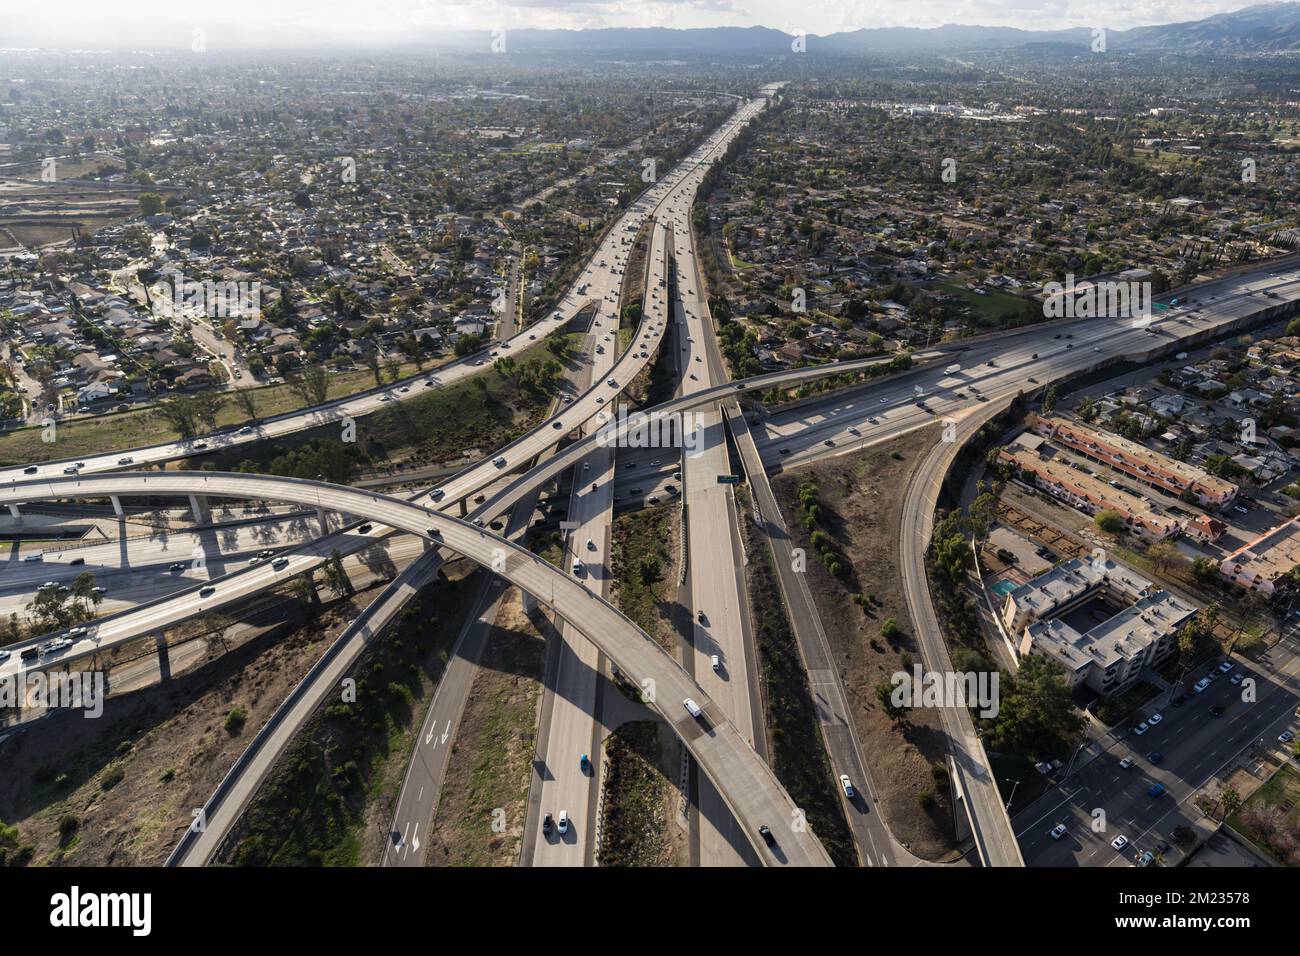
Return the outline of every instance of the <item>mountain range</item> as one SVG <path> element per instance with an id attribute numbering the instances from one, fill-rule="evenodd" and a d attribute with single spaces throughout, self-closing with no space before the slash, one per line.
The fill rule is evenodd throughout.
<path id="1" fill-rule="evenodd" d="M 789 53 L 795 36 L 767 27 L 719 27 L 690 29 L 636 28 L 577 30 L 511 30 L 507 38 L 510 51 L 528 54 L 584 52 L 611 54 L 634 51 L 643 55 L 683 56 L 776 55 Z M 1106 31 L 1106 50 L 1115 52 L 1260 53 L 1300 50 L 1300 2 L 1281 2 L 1255 5 L 1201 20 Z M 805 38 L 807 51 L 847 55 L 1015 49 L 1047 44 L 1088 50 L 1094 38 L 1092 29 L 1084 27 L 1052 31 L 1036 31 L 1007 27 L 950 24 L 932 28 L 870 28 Z M 436 45 L 484 50 L 488 41 L 478 32 L 440 35 Z"/>

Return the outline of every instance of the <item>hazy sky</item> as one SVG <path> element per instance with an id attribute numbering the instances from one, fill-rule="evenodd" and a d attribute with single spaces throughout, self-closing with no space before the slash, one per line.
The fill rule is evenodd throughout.
<path id="1" fill-rule="evenodd" d="M 1247 0 L 796 0 L 435 0 L 30 0 L 0 0 L 0 46 L 171 46 L 188 49 L 193 28 L 204 28 L 210 45 L 298 46 L 319 41 L 349 42 L 411 39 L 418 31 L 528 27 L 556 28 L 753 26 L 759 25 L 817 34 L 875 26 L 934 26 L 946 23 L 1005 25 L 1037 30 L 1091 25 L 1114 28 L 1197 19 L 1249 5 Z"/>

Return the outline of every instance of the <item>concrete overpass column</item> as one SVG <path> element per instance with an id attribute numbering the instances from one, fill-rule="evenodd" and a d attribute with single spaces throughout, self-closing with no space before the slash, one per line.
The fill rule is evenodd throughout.
<path id="1" fill-rule="evenodd" d="M 206 496 L 198 495 L 189 495 L 190 508 L 194 521 L 198 524 L 202 524 L 206 525 L 211 523 L 211 515 Z"/>
<path id="2" fill-rule="evenodd" d="M 19 509 L 18 505 L 14 503 L 9 503 L 8 507 L 11 517 L 14 519 L 15 523 L 22 523 L 23 517 Z"/>
<path id="3" fill-rule="evenodd" d="M 171 679 L 169 656 L 164 631 L 159 631 L 155 633 L 155 641 L 158 655 L 160 675 L 161 680 L 166 681 Z"/>
<path id="4" fill-rule="evenodd" d="M 318 508 L 317 513 L 320 529 L 320 534 L 323 536 L 330 532 L 330 524 L 327 511 L 322 508 Z"/>
<path id="5" fill-rule="evenodd" d="M 116 516 L 120 517 L 124 517 L 124 511 L 121 502 L 120 497 L 116 495 L 111 495 L 110 500 L 114 509 Z"/>
<path id="6" fill-rule="evenodd" d="M 463 498 L 458 501 L 459 515 L 462 519 L 467 518 L 468 515 L 467 500 Z"/>

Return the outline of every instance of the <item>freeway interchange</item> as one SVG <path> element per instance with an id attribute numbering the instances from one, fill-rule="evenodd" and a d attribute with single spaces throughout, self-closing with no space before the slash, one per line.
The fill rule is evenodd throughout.
<path id="1" fill-rule="evenodd" d="M 746 103 L 687 160 L 643 195 L 607 233 L 582 274 L 554 312 L 489 351 L 404 382 L 201 439 L 4 470 L 3 503 L 16 508 L 37 501 L 109 498 L 115 506 L 131 495 L 184 497 L 200 518 L 210 497 L 288 502 L 305 510 L 263 518 L 258 527 L 284 529 L 280 559 L 226 572 L 222 561 L 253 551 L 252 530 L 222 547 L 201 527 L 187 536 L 206 557 L 202 582 L 102 618 L 41 667 L 71 662 L 265 590 L 328 559 L 333 550 L 352 555 L 395 534 L 411 562 L 304 681 L 263 736 L 264 751 L 246 754 L 209 806 L 210 831 L 187 833 L 174 862 L 205 863 L 280 752 L 338 677 L 448 555 L 465 555 L 530 593 L 562 619 L 560 650 L 545 690 L 549 697 L 541 754 L 549 771 L 537 780 L 534 807 L 567 807 L 578 822 L 569 840 L 528 839 L 533 865 L 590 865 L 595 779 L 572 756 L 600 749 L 596 681 L 608 665 L 657 689 L 649 703 L 684 741 L 701 768 L 693 861 L 705 865 L 824 865 L 829 859 L 810 830 L 780 826 L 797 810 L 764 760 L 761 709 L 745 597 L 734 490 L 717 479 L 731 473 L 726 436 L 729 427 L 770 526 L 780 525 L 765 474 L 856 450 L 939 421 L 966 437 L 1018 395 L 1116 361 L 1144 362 L 1284 310 L 1300 297 L 1300 270 L 1292 261 L 1202 284 L 1150 323 L 1097 319 L 1065 320 L 928 349 L 914 370 L 774 411 L 751 433 L 737 401 L 764 389 L 865 368 L 879 359 L 771 373 L 741 384 L 729 382 L 713 332 L 688 216 L 695 190 L 708 165 L 764 106 L 759 98 Z M 494 359 L 570 325 L 580 313 L 589 315 L 579 393 L 519 439 L 438 486 L 404 500 L 325 484 L 243 475 L 126 472 L 360 416 L 472 375 Z M 692 619 L 684 668 L 608 603 L 607 555 L 620 456 L 598 439 L 622 390 L 653 361 L 660 348 L 672 348 L 679 391 L 655 413 L 699 412 L 704 433 L 700 454 L 682 456 L 681 485 L 688 525 L 684 603 Z M 1013 866 L 1031 862 L 1094 864 L 1108 852 L 1093 841 L 1052 839 L 1039 824 L 1055 814 L 1076 819 L 1070 833 L 1083 834 L 1088 802 L 1117 782 L 1118 742 L 1098 752 L 1032 825 L 1014 834 L 968 714 L 955 707 L 943 719 L 979 858 L 989 866 Z M 907 600 L 929 667 L 943 668 L 947 655 L 929 598 L 923 567 L 936 496 L 959 442 L 939 442 L 906 493 L 902 555 Z M 499 536 L 483 525 L 519 507 L 524 518 L 542 485 L 573 469 L 568 550 L 558 570 L 513 544 L 514 522 Z M 650 231 L 645 308 L 629 349 L 615 357 L 619 296 L 633 238 L 643 227 Z M 818 649 L 816 610 L 786 589 L 806 666 L 833 697 L 844 694 Z M 854 826 L 859 856 L 873 866 L 906 863 L 910 858 L 875 817 Z M 834 762 L 871 790 L 850 721 L 841 716 L 822 726 Z M 2 584 L 20 591 L 50 576 L 69 577 L 75 550 L 57 550 Z M 148 541 L 122 546 L 120 569 L 157 568 L 175 557 Z M 403 835 L 429 813 L 428 801 L 407 800 L 410 774 L 392 831 Z M 1140 798 L 1116 811 L 1142 834 L 1156 824 Z M 17 652 L 0 665 L 0 673 L 18 674 L 28 667 Z M 385 863 L 414 865 L 420 854 L 390 850 Z M 1149 774 L 1177 788 L 1174 761 Z M 1225 739 L 1224 750 L 1259 731 L 1254 722 Z M 484 498 L 462 521 L 448 511 L 477 496 Z M 779 837 L 767 845 L 758 829 L 769 824 Z M 698 720 L 682 707 L 688 697 L 702 708 Z M 1205 771 L 1203 753 L 1187 772 Z M 15 645 L 19 653 L 48 639 Z"/>

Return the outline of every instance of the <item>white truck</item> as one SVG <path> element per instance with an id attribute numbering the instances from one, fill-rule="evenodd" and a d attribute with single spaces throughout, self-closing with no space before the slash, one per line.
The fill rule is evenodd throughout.
<path id="1" fill-rule="evenodd" d="M 961 366 L 958 362 L 945 367 L 945 374 L 952 375 L 961 371 Z"/>

